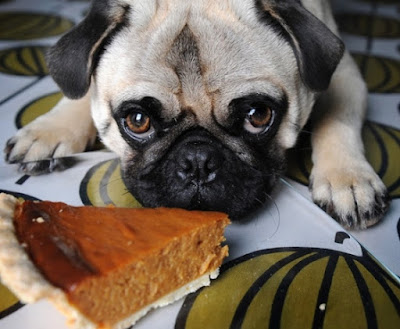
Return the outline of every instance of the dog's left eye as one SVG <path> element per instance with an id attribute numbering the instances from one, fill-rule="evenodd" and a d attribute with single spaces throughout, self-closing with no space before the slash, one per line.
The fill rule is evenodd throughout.
<path id="1" fill-rule="evenodd" d="M 265 104 L 253 104 L 249 108 L 244 121 L 243 128 L 247 131 L 253 134 L 258 134 L 262 133 L 268 129 L 271 125 L 274 117 L 274 112 L 270 107 Z"/>
<path id="2" fill-rule="evenodd" d="M 152 126 L 150 117 L 146 114 L 142 112 L 138 111 L 137 111 L 130 113 L 125 119 L 126 127 L 129 131 L 129 133 L 135 135 L 133 136 L 141 139 L 144 139 L 149 137 L 153 134 L 154 130 L 153 126 Z"/>

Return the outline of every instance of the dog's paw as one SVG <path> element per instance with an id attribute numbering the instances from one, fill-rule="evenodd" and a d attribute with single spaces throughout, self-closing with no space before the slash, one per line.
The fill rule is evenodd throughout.
<path id="1" fill-rule="evenodd" d="M 310 188 L 314 202 L 318 205 L 336 220 L 343 226 L 350 229 L 364 229 L 375 224 L 382 219 L 389 205 L 389 199 L 386 188 L 380 179 L 368 163 L 364 162 L 350 168 L 342 167 L 326 170 L 316 167 L 312 170 L 310 182 Z"/>
<path id="2" fill-rule="evenodd" d="M 83 138 L 75 133 L 71 127 L 64 128 L 59 126 L 55 126 L 44 120 L 36 120 L 27 126 L 19 130 L 13 137 L 8 140 L 4 149 L 5 159 L 7 163 L 20 165 L 20 170 L 27 174 L 36 175 L 64 169 L 70 164 L 69 159 L 66 167 L 64 160 L 60 160 L 59 158 L 83 151 L 87 148 L 89 142 L 88 138 Z"/>

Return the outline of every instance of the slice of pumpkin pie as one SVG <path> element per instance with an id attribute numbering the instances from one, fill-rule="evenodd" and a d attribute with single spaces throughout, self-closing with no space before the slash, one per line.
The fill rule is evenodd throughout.
<path id="1" fill-rule="evenodd" d="M 74 207 L 63 203 L 44 201 L 20 201 L 8 194 L 0 194 L 0 278 L 23 302 L 28 303 L 47 297 L 67 316 L 69 323 L 77 328 L 125 328 L 134 323 L 151 309 L 168 304 L 210 283 L 210 277 L 215 279 L 223 259 L 228 253 L 228 246 L 222 246 L 224 229 L 229 223 L 227 216 L 221 213 L 162 208 L 154 209 L 136 209 L 104 207 Z"/>

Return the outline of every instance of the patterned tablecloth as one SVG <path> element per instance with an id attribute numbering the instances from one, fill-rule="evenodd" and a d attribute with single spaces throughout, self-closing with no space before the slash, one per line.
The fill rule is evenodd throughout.
<path id="1" fill-rule="evenodd" d="M 300 140 L 299 147 L 290 154 L 290 168 L 285 178 L 279 181 L 270 201 L 265 208 L 244 222 L 231 224 L 226 233 L 231 254 L 222 268 L 220 277 L 209 287 L 167 307 L 153 311 L 138 323 L 135 328 L 217 329 L 240 328 L 300 329 L 305 328 L 400 328 L 400 192 L 400 4 L 398 0 L 374 1 L 337 0 L 332 2 L 346 45 L 354 56 L 367 82 L 370 91 L 368 118 L 363 133 L 368 158 L 387 186 L 393 199 L 390 211 L 382 223 L 365 231 L 347 232 L 310 201 L 307 185 L 310 168 L 310 147 L 306 136 Z M 39 115 L 51 109 L 61 97 L 59 89 L 48 75 L 43 53 L 65 32 L 81 20 L 88 8 L 88 1 L 44 0 L 0 1 L 0 144 L 4 144 L 16 131 Z M 67 170 L 33 178 L 19 173 L 16 167 L 0 161 L 0 190 L 25 198 L 45 199 L 79 205 L 94 205 L 141 206 L 126 190 L 121 179 L 119 162 L 111 152 L 102 149 L 78 155 L 79 164 Z M 22 305 L 4 286 L 0 285 L 0 329 L 59 329 L 66 328 L 65 319 L 46 300 L 31 305 Z"/>

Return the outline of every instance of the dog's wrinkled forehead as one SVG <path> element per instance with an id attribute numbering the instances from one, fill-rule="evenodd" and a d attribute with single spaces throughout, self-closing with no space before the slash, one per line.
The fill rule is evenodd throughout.
<path id="1" fill-rule="evenodd" d="M 332 29 L 336 27 L 324 9 L 328 3 L 318 0 L 289 0 L 285 1 L 269 0 L 223 0 L 217 1 L 205 0 L 189 1 L 167 0 L 142 1 L 134 0 L 95 0 L 85 19 L 63 37 L 51 48 L 48 58 L 49 71 L 66 96 L 74 99 L 83 97 L 88 91 L 93 73 L 98 73 L 106 89 L 123 89 L 125 85 L 147 80 L 152 83 L 156 78 L 168 91 L 180 89 L 179 77 L 167 71 L 172 69 L 166 60 L 176 44 L 188 43 L 197 47 L 198 52 L 192 52 L 196 58 L 191 58 L 201 64 L 203 80 L 208 92 L 223 91 L 222 86 L 229 86 L 236 92 L 241 79 L 258 81 L 270 77 L 270 84 L 286 86 L 293 89 L 299 72 L 303 84 L 311 91 L 321 91 L 328 88 L 331 77 L 343 54 L 343 44 L 320 19 L 329 22 Z M 108 66 L 109 70 L 96 70 Z M 182 47 L 183 52 L 190 47 Z"/>
<path id="2" fill-rule="evenodd" d="M 217 112 L 220 116 L 231 100 L 252 93 L 263 93 L 280 98 L 287 89 L 293 89 L 298 81 L 296 59 L 290 46 L 272 30 L 268 30 L 258 21 L 256 11 L 251 1 L 150 1 L 134 3 L 135 7 L 129 11 L 127 26 L 118 33 L 102 57 L 96 73 L 96 80 L 99 84 L 100 93 L 116 106 L 120 103 L 129 99 L 139 99 L 146 96 L 151 96 L 160 100 L 169 110 L 169 115 L 176 115 L 179 111 L 186 110 L 194 112 L 200 120 L 208 120 L 213 107 L 220 107 Z"/>

